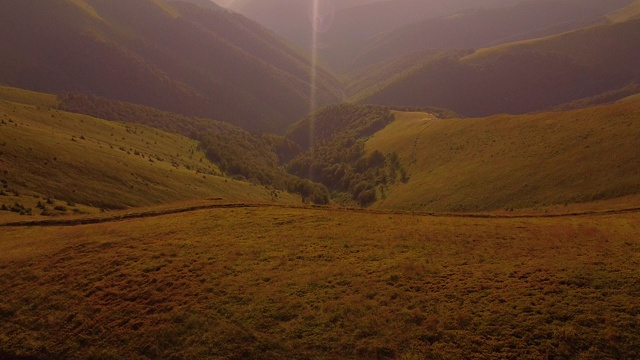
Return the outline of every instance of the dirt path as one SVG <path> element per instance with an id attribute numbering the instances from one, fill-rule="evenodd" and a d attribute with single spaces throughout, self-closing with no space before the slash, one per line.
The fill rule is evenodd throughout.
<path id="1" fill-rule="evenodd" d="M 507 215 L 484 213 L 440 213 L 362 209 L 356 208 L 337 208 L 317 206 L 309 207 L 301 207 L 273 204 L 227 203 L 229 204 L 211 204 L 161 210 L 134 212 L 109 216 L 68 219 L 53 219 L 0 223 L 0 227 L 42 227 L 65 226 L 74 226 L 96 224 L 155 217 L 183 213 L 214 209 L 249 208 L 282 208 L 345 212 L 354 212 L 374 214 L 384 214 L 407 215 L 453 218 L 503 219 L 551 218 L 617 215 L 632 213 L 640 213 L 640 207 L 614 210 L 591 211 L 551 214 L 537 214 Z"/>

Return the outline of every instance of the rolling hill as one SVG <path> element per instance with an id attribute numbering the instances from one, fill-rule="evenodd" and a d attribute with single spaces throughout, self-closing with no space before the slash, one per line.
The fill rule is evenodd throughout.
<path id="1" fill-rule="evenodd" d="M 379 35 L 419 20 L 452 14 L 466 9 L 499 6 L 516 3 L 523 0 L 460 0 L 456 1 L 444 0 L 377 0 L 347 1 L 320 0 L 318 4 L 322 21 L 318 37 L 319 43 L 319 54 L 323 61 L 334 70 L 343 71 L 348 63 L 359 54 L 370 37 Z M 281 36 L 303 48 L 310 48 L 312 44 L 312 35 L 311 12 L 313 0 L 246 0 L 244 1 L 231 1 L 226 5 L 232 10 L 241 13 L 273 30 Z"/>
<path id="2" fill-rule="evenodd" d="M 631 0 L 604 1 L 594 0 L 587 1 L 581 0 L 562 1 L 554 0 L 525 1 L 507 6 L 466 10 L 454 15 L 427 19 L 416 22 L 391 31 L 375 38 L 350 66 L 351 69 L 358 69 L 423 49 L 434 51 L 452 49 L 476 49 L 519 40 L 542 37 L 545 33 L 551 35 L 579 28 L 583 28 L 590 24 L 604 21 L 606 15 L 629 4 Z"/>
<path id="3" fill-rule="evenodd" d="M 366 142 L 366 151 L 397 152 L 407 170 L 409 182 L 397 183 L 394 188 L 387 191 L 374 207 L 393 209 L 410 209 L 430 211 L 480 211 L 521 208 L 544 208 L 548 206 L 592 202 L 640 194 L 640 151 L 637 146 L 640 136 L 640 106 L 630 98 L 615 104 L 563 112 L 552 112 L 518 116 L 502 115 L 480 118 L 442 120 L 425 113 L 396 113 L 396 120 Z"/>
<path id="4" fill-rule="evenodd" d="M 183 2 L 166 3 L 162 0 L 46 0 L 26 0 L 4 4 L 0 17 L 0 45 L 4 50 L 0 55 L 0 82 L 9 85 L 53 93 L 72 91 L 92 94 L 155 107 L 172 112 L 218 119 L 242 126 L 252 131 L 283 132 L 286 127 L 308 112 L 310 104 L 310 64 L 308 60 L 263 27 L 241 16 L 222 9 L 206 8 Z M 341 84 L 321 68 L 317 77 L 317 104 L 337 102 L 341 95 Z"/>
<path id="5" fill-rule="evenodd" d="M 115 209 L 163 204 L 184 200 L 218 198 L 230 201 L 272 201 L 272 192 L 263 187 L 225 177 L 220 169 L 208 160 L 197 142 L 180 135 L 168 133 L 144 125 L 119 123 L 67 112 L 55 109 L 58 99 L 54 96 L 3 87 L 0 92 L 0 177 L 2 184 L 0 191 L 0 205 L 9 209 L 18 203 L 35 216 L 45 213 L 56 214 L 71 212 L 93 212 L 97 209 Z M 280 193 L 279 199 L 293 199 L 288 194 Z M 38 202 L 42 204 L 42 209 L 37 209 Z M 2 210 L 3 217 L 10 214 Z"/>
<path id="6" fill-rule="evenodd" d="M 388 82 L 355 97 L 363 103 L 410 106 L 434 106 L 450 109 L 466 116 L 484 116 L 499 113 L 523 113 L 542 110 L 575 100 L 597 96 L 604 93 L 619 90 L 640 81 L 640 53 L 635 45 L 640 41 L 640 20 L 630 20 L 625 22 L 609 23 L 543 38 L 502 45 L 478 50 L 471 54 L 463 53 L 437 57 L 396 76 Z"/>

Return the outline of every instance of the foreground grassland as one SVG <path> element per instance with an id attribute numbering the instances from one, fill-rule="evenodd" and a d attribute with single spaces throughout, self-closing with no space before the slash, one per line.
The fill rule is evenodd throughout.
<path id="1" fill-rule="evenodd" d="M 410 179 L 379 197 L 378 207 L 395 209 L 404 208 L 432 211 L 477 211 L 532 208 L 595 202 L 640 194 L 640 104 L 635 96 L 615 104 L 564 112 L 550 112 L 519 116 L 499 115 L 485 118 L 440 120 L 423 113 L 396 113 L 396 120 L 366 142 L 367 151 L 398 152 Z M 631 207 L 640 204 L 636 201 Z"/>
<path id="2" fill-rule="evenodd" d="M 209 210 L 101 224 L 66 227 L 0 227 L 0 359 L 21 356 L 37 359 L 111 359 L 272 358 L 531 359 L 640 359 L 640 213 L 630 213 L 550 218 L 484 218 L 442 217 L 320 209 L 300 209 L 276 207 L 253 207 Z"/>

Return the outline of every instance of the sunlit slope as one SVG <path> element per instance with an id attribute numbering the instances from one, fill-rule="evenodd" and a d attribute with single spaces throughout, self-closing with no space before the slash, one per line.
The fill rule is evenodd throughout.
<path id="1" fill-rule="evenodd" d="M 7 101 L 24 104 L 49 107 L 56 107 L 58 100 L 55 95 L 37 92 L 6 86 L 0 86 L 0 99 Z"/>
<path id="2" fill-rule="evenodd" d="M 617 11 L 612 13 L 607 17 L 609 21 L 616 23 L 618 22 L 622 22 L 634 19 L 640 19 L 640 0 L 636 0 L 627 6 Z"/>
<path id="3" fill-rule="evenodd" d="M 640 104 L 629 102 L 568 112 L 543 113 L 521 116 L 502 115 L 476 119 L 440 120 L 422 113 L 397 113 L 397 120 L 373 136 L 367 143 L 367 150 L 397 151 L 406 166 L 410 179 L 406 184 L 400 184 L 376 204 L 380 207 L 396 209 L 403 208 L 436 211 L 471 211 L 518 208 L 531 208 L 557 204 L 584 203 L 640 193 Z"/>
<path id="4" fill-rule="evenodd" d="M 37 201 L 48 197 L 103 208 L 116 208 L 159 204 L 178 200 L 220 197 L 226 200 L 250 200 L 259 201 L 270 199 L 270 195 L 264 188 L 217 176 L 222 174 L 215 165 L 208 161 L 198 147 L 197 142 L 181 136 L 138 125 L 128 125 L 60 111 L 38 106 L 21 104 L 0 100 L 0 178 L 4 195 L 0 197 L 0 204 L 28 201 L 23 205 L 30 208 Z"/>
<path id="5" fill-rule="evenodd" d="M 477 49 L 511 42 L 557 34 L 603 22 L 606 14 L 629 4 L 633 0 L 578 0 L 556 1 L 524 1 L 507 5 L 474 9 L 461 12 L 451 16 L 431 17 L 398 28 L 373 38 L 366 42 L 366 47 L 355 60 L 352 65 L 354 69 L 390 60 L 398 56 L 412 53 L 417 50 L 436 49 Z"/>

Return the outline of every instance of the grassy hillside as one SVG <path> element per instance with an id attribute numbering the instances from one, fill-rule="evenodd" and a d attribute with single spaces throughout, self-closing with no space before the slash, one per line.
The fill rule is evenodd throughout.
<path id="1" fill-rule="evenodd" d="M 432 211 L 472 211 L 539 207 L 596 201 L 640 193 L 640 151 L 636 145 L 640 139 L 640 107 L 637 103 L 625 102 L 617 104 L 565 112 L 555 112 L 518 116 L 500 115 L 476 119 L 440 120 L 423 113 L 397 113 L 395 121 L 373 136 L 366 144 L 366 151 L 397 152 L 407 171 L 410 180 L 405 184 L 400 183 L 375 205 L 384 208 L 405 208 Z"/>
<path id="2" fill-rule="evenodd" d="M 149 126 L 166 131 L 183 135 L 197 141 L 199 148 L 205 152 L 207 159 L 215 163 L 228 175 L 241 180 L 245 180 L 279 190 L 299 193 L 305 198 L 316 193 L 325 195 L 327 191 L 319 184 L 314 184 L 287 173 L 282 165 L 301 152 L 301 148 L 293 142 L 281 136 L 265 134 L 261 135 L 250 133 L 243 129 L 224 122 L 209 119 L 189 117 L 167 112 L 144 106 L 121 102 L 109 99 L 79 94 L 66 94 L 59 97 L 59 108 L 72 112 L 84 114 L 105 119 Z"/>
<path id="3" fill-rule="evenodd" d="M 271 192 L 262 187 L 222 177 L 222 172 L 208 160 L 196 141 L 141 125 L 118 123 L 52 109 L 38 105 L 23 104 L 0 100 L 0 178 L 2 185 L 0 192 L 0 204 L 10 209 L 18 203 L 31 210 L 31 214 L 91 211 L 88 207 L 105 209 L 142 206 L 191 199 L 223 198 L 230 201 L 271 201 Z M 44 96 L 2 88 L 0 98 L 8 93 L 40 104 Z M 64 211 L 54 210 L 56 206 L 67 207 Z M 39 201 L 45 209 L 36 208 Z M 7 211 L 0 211 L 3 215 L 9 215 Z"/>
<path id="4" fill-rule="evenodd" d="M 634 50 L 640 39 L 640 21 L 634 20 L 625 22 L 598 26 L 549 37 L 478 50 L 471 55 L 438 57 L 416 68 L 411 68 L 396 77 L 390 82 L 359 96 L 360 102 L 390 105 L 421 106 L 429 105 L 450 109 L 466 116 L 484 116 L 499 113 L 522 113 L 542 110 L 580 99 L 596 97 L 640 81 L 640 53 Z"/>
<path id="5" fill-rule="evenodd" d="M 398 214 L 276 208 L 236 208 L 208 210 L 103 224 L 68 227 L 2 227 L 0 239 L 0 358 L 80 359 L 93 358 L 166 359 L 220 358 L 287 359 L 385 358 L 416 359 L 463 358 L 472 359 L 609 358 L 632 359 L 639 357 L 640 268 L 640 217 L 637 213 L 553 218 L 498 219 L 427 217 Z"/>
<path id="6" fill-rule="evenodd" d="M 21 89 L 7 86 L 0 86 L 0 99 L 7 101 L 16 103 L 47 107 L 49 108 L 56 107 L 59 103 L 58 99 L 55 95 Z"/>
<path id="7" fill-rule="evenodd" d="M 605 20 L 603 16 L 626 5 L 632 0 L 601 1 L 597 0 L 572 0 L 568 1 L 546 0 L 544 1 L 526 1 L 508 6 L 468 10 L 451 16 L 431 18 L 410 24 L 379 36 L 369 42 L 367 47 L 351 66 L 356 69 L 383 62 L 398 56 L 426 49 L 433 51 L 440 49 L 476 49 L 528 38 L 539 38 L 540 34 L 548 31 L 563 32 L 584 27 L 586 23 Z"/>
<path id="8" fill-rule="evenodd" d="M 190 3 L 144 0 L 24 0 L 7 7 L 0 13 L 0 45 L 4 50 L 0 55 L 0 82 L 14 86 L 52 93 L 71 91 L 94 94 L 125 101 L 143 104 L 174 112 L 224 120 L 254 131 L 284 132 L 285 128 L 309 111 L 311 66 L 308 60 L 263 27 L 241 16 L 222 9 L 205 9 Z M 323 69 L 319 69 L 317 79 L 317 103 L 324 104 L 337 102 L 341 95 L 341 84 Z"/>
<path id="9" fill-rule="evenodd" d="M 623 22 L 634 19 L 640 19 L 640 1 L 636 0 L 627 6 L 619 10 L 608 15 L 608 20 L 615 22 Z"/>

